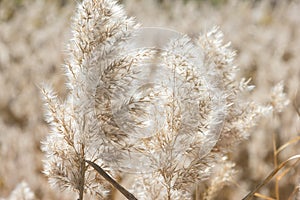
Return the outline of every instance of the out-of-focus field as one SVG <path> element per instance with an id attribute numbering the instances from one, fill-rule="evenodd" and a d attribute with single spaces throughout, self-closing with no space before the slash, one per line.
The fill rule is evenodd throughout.
<path id="1" fill-rule="evenodd" d="M 240 199 L 265 178 L 274 168 L 274 153 L 273 142 L 278 147 L 284 144 L 291 144 L 278 155 L 278 164 L 292 156 L 300 153 L 298 141 L 287 143 L 300 135 L 300 13 L 300 0 L 290 1 L 240 1 L 236 0 L 220 1 L 187 1 L 167 0 L 163 1 L 147 0 L 122 0 L 128 15 L 133 16 L 145 26 L 161 26 L 169 28 L 195 36 L 199 33 L 207 31 L 215 25 L 219 26 L 224 33 L 226 41 L 231 41 L 233 48 L 237 50 L 236 64 L 240 69 L 240 77 L 252 78 L 251 82 L 256 88 L 250 97 L 261 103 L 267 102 L 271 98 L 267 94 L 276 83 L 283 81 L 290 104 L 278 115 L 266 117 L 253 131 L 248 141 L 241 143 L 230 156 L 236 161 L 238 172 L 235 183 L 223 189 L 217 199 Z M 47 180 L 42 173 L 42 166 L 43 154 L 40 148 L 41 142 L 49 132 L 47 125 L 43 119 L 43 107 L 40 96 L 39 86 L 44 83 L 52 84 L 60 97 L 64 98 L 67 92 L 62 67 L 64 63 L 66 44 L 70 36 L 71 17 L 75 10 L 75 1 L 67 0 L 0 0 L 0 198 L 8 198 L 16 186 L 23 181 L 27 182 L 37 199 L 76 199 L 72 194 L 58 192 L 50 188 Z M 300 164 L 297 163 L 278 179 L 280 199 L 296 199 L 300 184 Z M 275 198 L 275 177 L 272 182 L 261 189 L 259 193 Z M 300 191 L 298 197 L 300 200 Z"/>

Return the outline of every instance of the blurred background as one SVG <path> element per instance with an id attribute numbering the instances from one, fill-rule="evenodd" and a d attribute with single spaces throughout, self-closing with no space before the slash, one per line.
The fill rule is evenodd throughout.
<path id="1" fill-rule="evenodd" d="M 239 77 L 252 78 L 250 83 L 257 87 L 248 97 L 260 103 L 264 103 L 270 100 L 270 92 L 272 87 L 283 80 L 285 86 L 284 90 L 290 100 L 290 104 L 280 114 L 266 117 L 252 132 L 249 140 L 242 142 L 230 156 L 237 164 L 238 173 L 234 183 L 224 188 L 216 199 L 240 199 L 265 178 L 272 170 L 276 164 L 286 160 L 292 156 L 300 153 L 298 141 L 300 136 L 300 36 L 300 0 L 205 0 L 121 0 L 129 16 L 133 16 L 145 26 L 156 26 L 170 28 L 194 36 L 208 31 L 217 24 L 224 33 L 226 42 L 230 41 L 237 54 L 235 63 L 240 68 Z M 49 132 L 47 125 L 43 117 L 43 107 L 40 96 L 40 85 L 44 83 L 52 84 L 55 90 L 62 99 L 66 96 L 65 78 L 62 66 L 66 57 L 66 45 L 71 35 L 71 18 L 74 13 L 77 1 L 73 0 L 0 0 L 0 198 L 13 199 L 12 192 L 17 185 L 23 181 L 27 183 L 37 199 L 76 199 L 73 195 L 67 192 L 59 193 L 55 190 L 50 188 L 46 178 L 42 173 L 42 166 L 43 154 L 40 148 L 41 142 Z M 300 199 L 300 172 L 298 163 L 286 168 L 287 170 L 259 191 L 261 195 L 266 195 L 260 199 L 275 198 L 278 190 L 280 199 Z M 278 156 L 274 156 L 274 143 L 277 148 L 285 144 L 289 144 Z"/>

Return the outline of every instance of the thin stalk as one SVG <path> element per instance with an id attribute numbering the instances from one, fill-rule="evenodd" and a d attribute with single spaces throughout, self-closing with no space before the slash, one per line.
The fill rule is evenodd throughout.
<path id="1" fill-rule="evenodd" d="M 199 185 L 196 185 L 195 196 L 195 200 L 200 200 L 200 195 L 199 195 L 200 193 L 199 189 Z"/>
<path id="2" fill-rule="evenodd" d="M 84 193 L 84 189 L 85 175 L 85 171 L 82 167 L 85 167 L 85 163 L 82 164 L 81 162 L 81 179 L 79 180 L 81 180 L 79 184 L 79 200 L 83 200 Z"/>
<path id="3" fill-rule="evenodd" d="M 82 152 L 81 150 L 82 154 L 82 157 L 80 159 L 80 175 L 81 177 L 80 176 L 79 189 L 79 200 L 83 200 L 84 192 L 85 178 L 86 166 L 84 158 L 84 148 L 82 144 L 82 150 L 81 148 Z"/>
<path id="4" fill-rule="evenodd" d="M 288 199 L 289 200 L 295 199 L 293 198 L 293 196 L 294 198 L 299 190 L 299 185 L 297 188 L 296 186 L 292 193 Z"/>
<path id="5" fill-rule="evenodd" d="M 297 142 L 300 141 L 300 136 L 298 136 L 290 140 L 283 145 L 279 148 L 276 150 L 276 155 L 277 155 L 286 148 L 292 144 Z"/>
<path id="6" fill-rule="evenodd" d="M 277 200 L 271 197 L 269 197 L 259 193 L 255 193 L 254 196 L 257 197 L 258 197 L 265 200 Z"/>
<path id="7" fill-rule="evenodd" d="M 85 162 L 86 162 L 91 166 L 104 178 L 109 182 L 119 191 L 129 200 L 137 200 L 137 198 L 123 187 L 118 183 L 110 176 L 98 165 L 95 163 L 91 161 L 86 160 Z"/>
<path id="8" fill-rule="evenodd" d="M 275 169 L 278 165 L 278 162 L 277 157 L 278 153 L 277 152 L 276 137 L 275 133 L 273 131 L 272 135 L 273 147 L 273 151 L 274 165 Z"/>
<path id="9" fill-rule="evenodd" d="M 81 140 L 80 145 L 79 159 L 80 165 L 80 171 L 79 188 L 79 200 L 83 200 L 84 195 L 85 183 L 85 174 L 86 170 L 85 155 L 85 142 Z M 84 133 L 86 128 L 86 126 L 85 113 L 83 116 L 82 129 L 82 133 Z"/>
<path id="10" fill-rule="evenodd" d="M 278 166 L 277 149 L 276 140 L 276 136 L 274 132 L 273 132 L 272 136 L 273 144 L 273 148 L 274 164 L 274 165 L 275 170 Z M 279 200 L 280 197 L 279 192 L 279 183 L 276 178 L 275 185 L 275 192 L 276 200 Z"/>
<path id="11" fill-rule="evenodd" d="M 276 183 L 278 186 L 279 189 L 279 183 L 282 178 L 292 169 L 298 164 L 300 160 L 298 158 L 298 160 L 286 169 L 279 175 L 276 177 Z"/>

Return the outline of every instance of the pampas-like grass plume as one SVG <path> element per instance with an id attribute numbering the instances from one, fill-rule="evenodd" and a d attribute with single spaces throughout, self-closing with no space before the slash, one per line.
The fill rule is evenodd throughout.
<path id="1" fill-rule="evenodd" d="M 232 180 L 234 164 L 230 162 L 226 156 L 238 142 L 248 137 L 250 131 L 262 114 L 272 110 L 272 106 L 263 107 L 243 98 L 243 94 L 254 88 L 243 79 L 239 82 L 236 78 L 237 68 L 233 63 L 235 53 L 231 50 L 229 44 L 223 44 L 223 34 L 216 28 L 196 38 L 181 35 L 170 40 L 162 49 L 150 48 L 131 49 L 131 42 L 141 29 L 134 19 L 126 17 L 122 7 L 110 0 L 85 0 L 78 5 L 77 13 L 73 20 L 73 36 L 68 46 L 69 57 L 65 66 L 68 82 L 69 94 L 65 100 L 60 100 L 49 86 L 42 89 L 47 112 L 46 118 L 51 126 L 51 133 L 43 143 L 43 150 L 46 155 L 44 171 L 52 185 L 77 191 L 80 200 L 88 193 L 101 199 L 110 198 L 112 188 L 106 180 L 87 165 L 86 160 L 93 161 L 113 177 L 121 177 L 130 172 L 135 172 L 130 190 L 138 199 L 173 199 L 192 199 L 197 185 L 206 180 L 210 180 L 211 184 L 204 199 L 211 199 L 219 189 Z M 276 104 L 277 109 L 282 108 Z"/>
<path id="2" fill-rule="evenodd" d="M 137 26 L 133 20 L 126 17 L 122 8 L 113 1 L 104 0 L 102 1 L 85 1 L 78 6 L 77 13 L 73 20 L 73 37 L 69 45 L 69 58 L 65 66 L 68 81 L 69 95 L 65 101 L 60 101 L 50 88 L 45 87 L 42 91 L 46 103 L 47 113 L 47 120 L 50 124 L 52 129 L 51 133 L 43 144 L 43 149 L 46 154 L 47 158 L 45 162 L 45 173 L 49 178 L 50 183 L 63 189 L 68 188 L 75 190 L 79 193 L 79 199 L 83 199 L 83 195 L 87 192 L 102 198 L 106 197 L 110 188 L 107 182 L 94 171 L 87 168 L 85 161 L 87 159 L 95 161 L 109 173 L 114 174 L 112 170 L 102 162 L 101 158 L 105 151 L 109 151 L 109 139 L 105 134 L 102 124 L 95 112 L 96 97 L 95 96 L 99 78 L 107 68 L 110 60 L 122 50 L 122 42 L 126 40 Z"/>

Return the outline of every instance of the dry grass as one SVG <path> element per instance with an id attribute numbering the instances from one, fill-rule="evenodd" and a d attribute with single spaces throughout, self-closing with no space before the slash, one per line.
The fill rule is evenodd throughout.
<path id="1" fill-rule="evenodd" d="M 215 6 L 205 3 L 198 4 L 193 1 L 184 4 L 180 1 L 163 1 L 162 5 L 154 1 L 124 0 L 125 9 L 130 16 L 134 16 L 146 26 L 163 26 L 194 35 L 200 32 L 205 32 L 215 25 L 219 25 L 224 34 L 226 41 L 231 41 L 233 48 L 237 50 L 236 63 L 240 68 L 239 77 L 252 78 L 250 83 L 257 87 L 247 98 L 263 104 L 273 100 L 270 94 L 271 88 L 282 80 L 284 84 L 284 91 L 291 103 L 285 108 L 278 108 L 281 112 L 264 118 L 250 134 L 249 139 L 236 146 L 234 151 L 228 153 L 229 160 L 234 160 L 238 171 L 233 184 L 224 187 L 215 195 L 215 199 L 241 199 L 251 192 L 247 198 L 260 199 L 299 199 L 299 184 L 300 178 L 298 161 L 299 157 L 300 111 L 300 59 L 298 55 L 300 51 L 300 18 L 298 13 L 300 9 L 300 1 L 276 1 L 276 4 L 265 1 L 253 3 L 249 1 L 237 1 L 231 0 L 226 3 Z M 75 199 L 76 195 L 67 192 L 59 193 L 55 190 L 51 189 L 46 178 L 42 173 L 43 168 L 42 163 L 44 157 L 40 147 L 40 141 L 44 139 L 50 130 L 44 120 L 39 85 L 45 82 L 52 84 L 59 97 L 63 100 L 67 95 L 64 73 L 61 67 L 65 58 L 66 42 L 70 37 L 70 19 L 75 9 L 75 3 L 71 1 L 53 1 L 39 0 L 17 1 L 1 0 L 0 5 L 0 79 L 0 154 L 0 197 L 11 199 L 17 198 L 12 191 L 30 191 L 21 181 L 26 181 L 36 199 Z M 203 199 L 211 182 L 207 181 L 201 184 L 195 194 L 195 199 Z M 132 185 L 132 180 L 129 176 L 120 182 L 125 186 Z M 113 197 L 118 200 L 123 198 L 114 192 Z M 33 197 L 29 195 L 28 199 Z"/>

